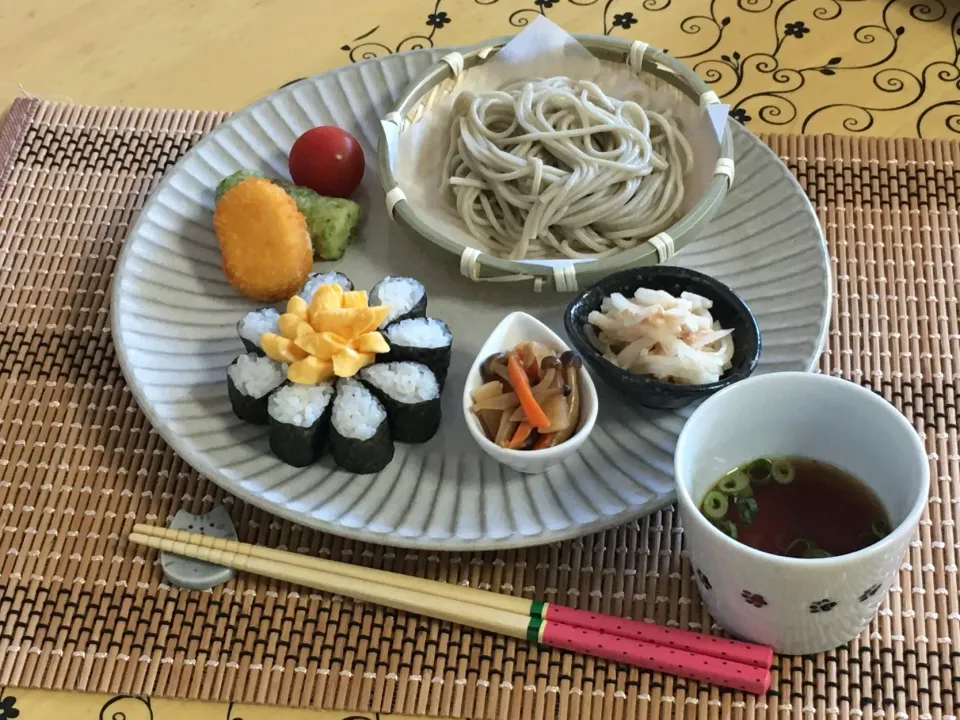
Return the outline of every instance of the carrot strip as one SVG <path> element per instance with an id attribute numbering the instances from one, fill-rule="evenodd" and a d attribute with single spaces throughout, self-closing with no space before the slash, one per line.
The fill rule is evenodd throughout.
<path id="1" fill-rule="evenodd" d="M 508 449 L 516 449 L 522 446 L 527 440 L 533 430 L 532 425 L 528 422 L 524 421 L 519 424 L 515 433 L 508 445 Z"/>
<path id="2" fill-rule="evenodd" d="M 511 382 L 529 423 L 541 430 L 550 428 L 550 421 L 532 394 L 532 389 L 527 375 L 515 353 L 508 356 L 507 367 Z"/>
<path id="3" fill-rule="evenodd" d="M 534 445 L 533 450 L 539 450 L 551 447 L 553 441 L 554 435 L 552 434 L 543 434 L 537 441 Z"/>

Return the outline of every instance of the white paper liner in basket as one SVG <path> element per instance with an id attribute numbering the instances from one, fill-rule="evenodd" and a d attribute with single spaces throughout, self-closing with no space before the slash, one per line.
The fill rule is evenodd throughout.
<path id="1" fill-rule="evenodd" d="M 488 60 L 465 71 L 462 54 L 454 52 L 442 58 L 455 76 L 437 84 L 403 117 L 392 111 L 382 121 L 390 169 L 398 185 L 387 192 L 386 203 L 391 218 L 397 203 L 405 200 L 423 225 L 461 246 L 460 265 L 462 275 L 478 281 L 533 280 L 537 292 L 543 288 L 543 279 L 527 273 L 486 277 L 480 276 L 480 259 L 488 249 L 470 233 L 463 221 L 442 195 L 443 166 L 449 143 L 451 114 L 456 98 L 464 91 L 478 92 L 500 88 L 507 84 L 529 78 L 562 76 L 593 81 L 612 98 L 641 98 L 643 108 L 659 112 L 671 108 L 692 150 L 693 164 L 684 177 L 684 196 L 678 216 L 686 215 L 707 191 L 718 172 L 733 181 L 733 160 L 720 157 L 720 140 L 725 132 L 728 106 L 721 104 L 713 91 L 704 92 L 698 104 L 673 85 L 649 73 L 641 79 L 638 72 L 648 45 L 638 41 L 633 43 L 626 64 L 602 60 L 594 56 L 578 40 L 544 17 L 538 17 Z M 559 291 L 578 290 L 577 264 L 596 262 L 592 259 L 539 259 L 513 261 L 519 264 L 552 268 L 554 287 Z M 664 231 L 647 241 L 656 248 L 659 263 L 668 260 L 676 250 L 674 239 Z M 481 59 L 495 48 L 489 47 L 479 52 Z"/>

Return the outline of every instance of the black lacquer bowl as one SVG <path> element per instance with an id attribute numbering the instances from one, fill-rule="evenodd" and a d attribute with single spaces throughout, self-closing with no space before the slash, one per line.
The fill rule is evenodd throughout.
<path id="1" fill-rule="evenodd" d="M 658 265 L 625 270 L 608 276 L 582 292 L 569 304 L 564 317 L 565 328 L 572 344 L 588 364 L 594 374 L 620 393 L 646 406 L 660 408 L 678 408 L 704 398 L 750 375 L 758 364 L 761 348 L 760 332 L 756 320 L 747 305 L 726 285 L 700 272 L 680 267 Z M 617 291 L 629 298 L 640 287 L 667 291 L 676 296 L 685 291 L 695 293 L 713 301 L 712 316 L 724 328 L 733 328 L 734 353 L 731 367 L 716 383 L 696 385 L 671 383 L 625 371 L 606 360 L 590 342 L 584 332 L 590 312 L 600 309 L 602 299 Z"/>

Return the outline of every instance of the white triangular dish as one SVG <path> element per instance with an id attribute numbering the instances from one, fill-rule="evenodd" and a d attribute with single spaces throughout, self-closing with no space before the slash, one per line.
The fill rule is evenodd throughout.
<path id="1" fill-rule="evenodd" d="M 465 382 L 463 394 L 463 413 L 470 433 L 483 451 L 499 463 L 523 473 L 541 473 L 559 464 L 569 456 L 577 452 L 593 430 L 598 413 L 599 401 L 593 380 L 585 368 L 580 369 L 581 399 L 582 405 L 578 430 L 569 440 L 554 447 L 541 450 L 513 450 L 500 447 L 487 438 L 478 419 L 471 409 L 472 405 L 471 392 L 482 384 L 480 366 L 487 357 L 498 352 L 505 352 L 524 342 L 536 341 L 559 352 L 569 351 L 568 345 L 546 325 L 525 312 L 513 312 L 505 317 L 490 334 L 475 358 Z"/>

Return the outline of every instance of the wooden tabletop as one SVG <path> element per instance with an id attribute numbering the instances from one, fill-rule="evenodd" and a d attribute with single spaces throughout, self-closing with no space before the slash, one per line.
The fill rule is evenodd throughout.
<path id="1" fill-rule="evenodd" d="M 235 110 L 290 80 L 354 61 L 419 47 L 461 45 L 516 31 L 541 12 L 570 31 L 619 35 L 642 39 L 665 48 L 695 68 L 733 108 L 733 114 L 755 132 L 860 133 L 885 136 L 960 137 L 960 6 L 945 0 L 607 0 L 189 0 L 86 0 L 72 3 L 0 1 L 0 109 L 22 94 L 87 104 Z"/>

